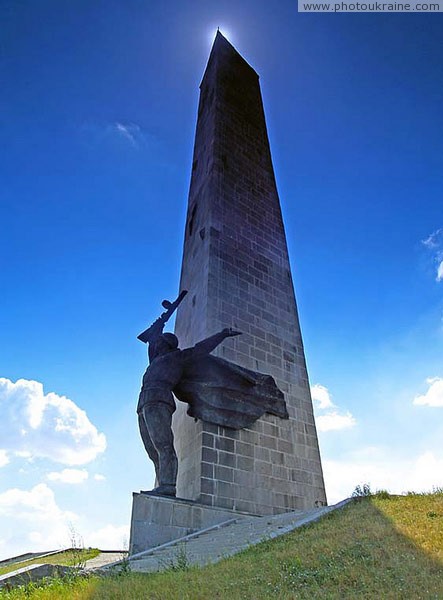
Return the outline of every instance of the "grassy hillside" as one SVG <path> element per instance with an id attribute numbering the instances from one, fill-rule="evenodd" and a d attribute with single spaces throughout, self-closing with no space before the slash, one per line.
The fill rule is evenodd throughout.
<path id="1" fill-rule="evenodd" d="M 187 568 L 184 553 L 176 568 L 164 573 L 145 575 L 127 574 L 101 579 L 97 577 L 63 583 L 53 582 L 49 587 L 38 590 L 17 591 L 4 595 L 11 599 L 29 597 L 37 599 L 67 598 L 72 599 L 178 599 L 182 600 L 235 599 L 340 599 L 347 598 L 420 599 L 443 599 L 443 493 L 389 497 L 382 494 L 357 501 L 340 511 L 335 512 L 316 523 L 302 528 L 275 540 L 264 542 L 220 563 L 203 568 Z"/>

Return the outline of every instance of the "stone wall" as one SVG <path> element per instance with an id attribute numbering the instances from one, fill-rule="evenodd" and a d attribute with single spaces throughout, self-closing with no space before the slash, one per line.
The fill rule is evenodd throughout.
<path id="1" fill-rule="evenodd" d="M 237 513 L 224 509 L 214 507 L 198 505 L 192 502 L 177 498 L 162 497 L 139 493 L 133 493 L 133 504 L 132 509 L 129 554 L 133 555 L 146 550 L 183 537 L 196 532 L 237 518 Z"/>

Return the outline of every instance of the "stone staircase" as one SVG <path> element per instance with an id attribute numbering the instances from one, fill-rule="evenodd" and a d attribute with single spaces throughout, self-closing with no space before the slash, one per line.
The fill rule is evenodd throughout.
<path id="1" fill-rule="evenodd" d="M 319 508 L 306 511 L 294 511 L 273 516 L 255 517 L 240 516 L 220 524 L 137 554 L 129 558 L 130 569 L 134 572 L 155 572 L 174 567 L 197 565 L 203 566 L 233 555 L 249 547 L 268 539 L 272 539 L 307 524 L 315 521 L 332 511 L 343 507 L 351 500 L 347 499 L 333 506 Z M 121 562 L 107 566 L 117 569 L 121 566 Z"/>

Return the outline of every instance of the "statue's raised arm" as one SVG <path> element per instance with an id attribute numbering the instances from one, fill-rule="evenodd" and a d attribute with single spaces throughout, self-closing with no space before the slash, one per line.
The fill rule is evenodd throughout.
<path id="1" fill-rule="evenodd" d="M 156 321 L 152 325 L 137 336 L 139 340 L 145 343 L 149 343 L 157 339 L 162 334 L 164 326 L 187 294 L 187 290 L 182 290 L 177 298 L 174 302 L 170 302 L 167 300 L 162 301 L 162 306 L 166 309 Z"/>

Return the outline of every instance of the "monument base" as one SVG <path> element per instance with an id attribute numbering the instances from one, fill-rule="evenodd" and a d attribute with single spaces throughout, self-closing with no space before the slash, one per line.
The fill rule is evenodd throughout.
<path id="1" fill-rule="evenodd" d="M 130 556 L 165 543 L 185 536 L 195 532 L 224 522 L 237 516 L 253 516 L 240 513 L 236 511 L 208 506 L 186 499 L 152 495 L 134 492 L 133 497 L 129 551 Z"/>

